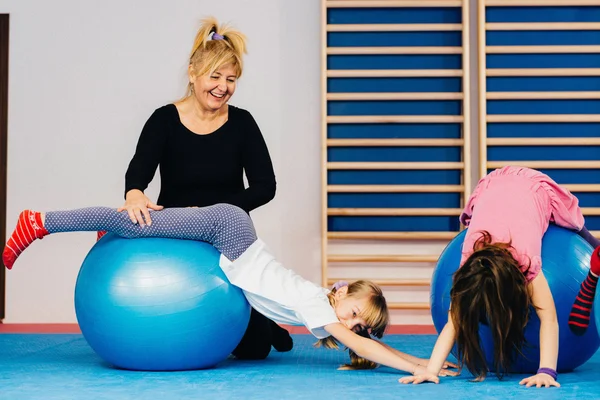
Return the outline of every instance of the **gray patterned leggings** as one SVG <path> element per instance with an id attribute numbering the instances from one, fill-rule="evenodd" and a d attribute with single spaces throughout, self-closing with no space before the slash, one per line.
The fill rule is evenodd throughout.
<path id="1" fill-rule="evenodd" d="M 126 238 L 158 237 L 195 240 L 207 242 L 211 244 L 225 256 L 232 261 L 238 258 L 257 238 L 251 218 L 241 208 L 228 204 L 217 204 L 212 206 L 199 208 L 170 208 L 159 211 L 151 211 L 152 225 L 143 227 L 132 223 L 126 211 L 118 213 L 115 208 L 101 207 L 84 208 L 68 211 L 55 211 L 46 213 L 45 226 L 49 233 L 84 231 L 96 231 L 105 230 Z"/>

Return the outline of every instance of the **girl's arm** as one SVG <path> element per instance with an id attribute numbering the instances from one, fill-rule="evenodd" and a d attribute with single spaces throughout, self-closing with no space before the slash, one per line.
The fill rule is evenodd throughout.
<path id="1" fill-rule="evenodd" d="M 540 320 L 540 361 L 539 368 L 548 368 L 552 370 L 556 370 L 558 354 L 559 329 L 554 301 L 547 281 L 542 271 L 536 277 L 530 284 L 529 287 L 533 305 Z M 538 387 L 545 386 L 560 386 L 553 377 L 545 373 L 539 373 L 531 377 L 522 380 L 519 384 L 524 384 L 529 387 L 534 385 Z"/>
<path id="2" fill-rule="evenodd" d="M 362 337 L 350 330 L 340 323 L 326 325 L 324 329 L 344 345 L 352 350 L 359 356 L 379 364 L 383 365 L 413 374 L 422 374 L 426 372 L 425 367 L 420 365 L 405 358 L 406 354 L 392 349 L 388 346 L 374 340 Z M 449 370 L 445 375 L 451 375 L 454 373 Z M 433 378 L 437 379 L 437 376 Z"/>
<path id="3" fill-rule="evenodd" d="M 428 381 L 439 383 L 439 379 L 437 377 L 451 351 L 454 344 L 455 336 L 455 329 L 449 314 L 448 316 L 448 321 L 444 327 L 437 340 L 425 372 L 419 375 L 416 375 L 412 377 L 405 377 L 400 379 L 400 383 L 411 383 L 416 384 Z"/>
<path id="4" fill-rule="evenodd" d="M 430 360 L 417 357 L 400 351 L 384 343 L 378 342 L 385 347 L 390 351 L 399 356 L 419 366 L 427 367 Z M 457 364 L 447 361 L 445 361 L 442 367 L 443 369 L 450 368 L 458 368 Z"/>
<path id="5" fill-rule="evenodd" d="M 358 335 L 340 323 L 326 325 L 324 329 L 344 345 L 352 350 L 359 356 L 379 364 L 383 365 L 413 374 L 416 372 L 424 371 L 424 368 L 396 354 L 377 341 L 362 337 Z"/>

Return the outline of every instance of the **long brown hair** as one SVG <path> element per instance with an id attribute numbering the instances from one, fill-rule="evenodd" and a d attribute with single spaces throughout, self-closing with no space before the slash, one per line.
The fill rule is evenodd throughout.
<path id="1" fill-rule="evenodd" d="M 511 243 L 492 243 L 491 235 L 484 230 L 481 237 L 474 244 L 473 253 L 458 270 L 454 275 L 451 293 L 451 316 L 456 332 L 456 342 L 460 366 L 465 365 L 477 380 L 483 380 L 489 370 L 481 344 L 479 334 L 480 323 L 489 325 L 494 345 L 494 367 L 498 378 L 502 379 L 509 370 L 510 366 L 526 344 L 524 329 L 528 321 L 531 298 L 526 286 L 526 280 L 519 264 L 511 253 Z"/>
<path id="2" fill-rule="evenodd" d="M 365 280 L 358 280 L 348 285 L 348 289 L 347 296 L 357 298 L 368 298 L 367 306 L 361 312 L 361 316 L 365 319 L 366 325 L 370 328 L 370 332 L 366 329 L 354 333 L 367 338 L 373 336 L 380 339 L 384 334 L 386 328 L 389 323 L 389 313 L 386 300 L 380 287 L 372 282 Z M 342 366 L 341 369 L 372 369 L 377 367 L 376 363 L 361 357 L 349 349 L 350 363 Z M 334 337 L 330 336 L 319 340 L 314 346 L 334 349 L 338 349 L 339 345 L 337 341 Z M 329 301 L 332 306 L 335 306 L 335 294 L 337 290 L 334 288 L 328 295 Z"/>

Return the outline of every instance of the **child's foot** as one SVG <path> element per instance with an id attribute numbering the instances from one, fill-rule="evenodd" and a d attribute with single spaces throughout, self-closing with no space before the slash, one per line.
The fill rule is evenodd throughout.
<path id="1" fill-rule="evenodd" d="M 19 216 L 17 226 L 8 240 L 2 255 L 4 266 L 9 269 L 12 269 L 14 263 L 18 257 L 34 240 L 42 238 L 49 233 L 44 227 L 43 224 L 41 213 L 28 210 L 24 210 Z"/>
<path id="2" fill-rule="evenodd" d="M 97 231 L 97 241 L 99 241 L 107 232 L 108 231 Z"/>
<path id="3" fill-rule="evenodd" d="M 600 276 L 600 246 L 597 247 L 592 255 L 590 262 L 590 271 L 586 279 L 581 285 L 580 290 L 575 300 L 570 314 L 568 323 L 571 331 L 577 335 L 583 335 L 586 331 L 590 322 L 591 309 L 593 304 L 599 274 Z"/>

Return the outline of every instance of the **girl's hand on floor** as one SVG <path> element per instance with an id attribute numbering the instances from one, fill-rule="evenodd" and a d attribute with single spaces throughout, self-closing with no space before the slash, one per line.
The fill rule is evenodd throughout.
<path id="1" fill-rule="evenodd" d="M 439 378 L 434 374 L 429 371 L 424 367 L 419 365 L 415 369 L 412 376 L 407 376 L 399 379 L 399 382 L 405 384 L 419 384 L 428 381 L 428 382 L 439 383 Z"/>
<path id="2" fill-rule="evenodd" d="M 544 387 L 548 388 L 552 386 L 560 387 L 560 384 L 553 378 L 549 375 L 544 373 L 540 373 L 533 376 L 524 379 L 520 381 L 519 385 L 525 385 L 526 387 L 530 387 L 534 386 L 538 388 Z"/>

